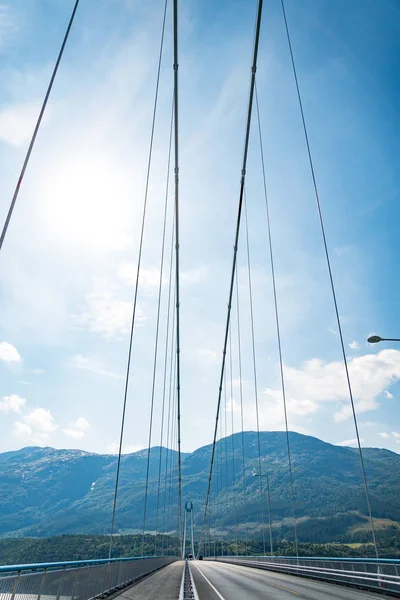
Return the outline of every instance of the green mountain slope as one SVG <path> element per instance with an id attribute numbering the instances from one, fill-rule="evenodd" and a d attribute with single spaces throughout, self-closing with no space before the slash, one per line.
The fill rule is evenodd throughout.
<path id="1" fill-rule="evenodd" d="M 57 450 L 50 448 L 25 448 L 19 451 L 0 454 L 0 536 L 44 536 L 77 533 L 105 534 L 109 532 L 116 467 L 116 457 L 89 453 L 77 450 Z M 358 452 L 352 448 L 333 446 L 313 437 L 290 432 L 296 512 L 300 537 L 307 541 L 343 541 L 350 529 L 362 531 L 367 511 Z M 221 534 L 233 529 L 237 519 L 239 534 L 247 535 L 260 529 L 260 497 L 266 506 L 265 488 L 260 494 L 260 484 L 267 481 L 252 475 L 259 470 L 257 432 L 231 435 L 217 443 L 210 509 L 211 520 Z M 269 475 L 272 518 L 276 534 L 283 538 L 292 539 L 291 517 L 292 513 L 285 432 L 261 432 L 261 473 Z M 400 521 L 400 455 L 386 450 L 365 449 L 364 453 L 374 517 Z M 140 532 L 142 527 L 147 451 L 142 451 L 122 457 L 116 526 L 120 533 Z M 182 457 L 182 498 L 194 502 L 196 524 L 200 525 L 207 486 L 211 446 L 207 445 Z M 147 514 L 147 531 L 155 531 L 157 522 L 158 473 L 160 454 L 164 472 L 167 449 L 156 447 L 151 450 Z M 176 468 L 167 474 L 167 487 L 161 479 L 158 518 L 159 528 L 171 532 L 176 526 L 176 490 L 169 487 L 170 480 L 176 481 Z M 169 465 L 176 459 L 176 453 L 169 451 Z M 244 478 L 243 467 L 242 441 L 244 446 Z M 168 506 L 164 512 L 164 496 Z"/>

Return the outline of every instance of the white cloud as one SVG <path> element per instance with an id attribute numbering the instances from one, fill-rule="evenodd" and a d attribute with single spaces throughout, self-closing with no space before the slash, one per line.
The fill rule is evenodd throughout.
<path id="1" fill-rule="evenodd" d="M 22 398 L 15 394 L 4 397 L 2 401 L 0 401 L 0 411 L 5 413 L 10 412 L 21 413 L 21 408 L 25 406 L 26 400 Z"/>
<path id="2" fill-rule="evenodd" d="M 345 256 L 350 254 L 354 251 L 355 247 L 351 245 L 345 245 L 343 246 L 334 248 L 334 250 L 337 256 L 342 257 L 340 256 Z"/>
<path id="3" fill-rule="evenodd" d="M 352 439 L 345 440 L 341 442 L 339 442 L 335 445 L 342 446 L 358 446 L 358 443 L 356 438 L 352 438 Z M 360 440 L 361 445 L 364 441 L 361 437 Z"/>
<path id="4" fill-rule="evenodd" d="M 396 432 L 392 432 L 392 435 L 396 438 L 400 438 L 400 433 Z"/>
<path id="5" fill-rule="evenodd" d="M 388 391 L 386 389 L 384 393 L 385 395 L 388 399 L 392 399 L 394 397 L 393 394 L 392 394 Z"/>
<path id="6" fill-rule="evenodd" d="M 6 362 L 16 362 L 21 360 L 21 357 L 17 350 L 13 345 L 8 343 L 9 342 L 1 342 L 0 345 L 0 360 L 2 360 Z"/>
<path id="7" fill-rule="evenodd" d="M 180 280 L 182 285 L 189 284 L 197 284 L 203 282 L 207 278 L 208 274 L 208 268 L 204 266 L 200 267 L 181 272 L 180 275 Z"/>
<path id="8" fill-rule="evenodd" d="M 340 407 L 334 415 L 336 422 L 342 422 L 352 415 L 343 363 L 338 361 L 326 363 L 318 359 L 313 359 L 306 362 L 299 368 L 285 366 L 284 369 L 288 400 L 289 414 L 303 415 L 316 412 L 320 404 L 326 402 L 340 403 Z M 378 399 L 388 386 L 400 379 L 400 351 L 388 349 L 375 354 L 369 354 L 354 358 L 348 361 L 349 371 L 356 408 L 358 414 L 378 408 Z M 280 397 L 280 390 L 266 390 L 267 395 L 276 398 Z"/>
<path id="9" fill-rule="evenodd" d="M 214 362 L 220 360 L 220 358 L 217 353 L 213 350 L 208 348 L 198 348 L 197 353 L 200 358 L 204 358 L 207 362 Z"/>
<path id="10" fill-rule="evenodd" d="M 4 108 L 0 111 L 0 140 L 15 146 L 20 146 L 27 143 L 30 139 L 40 110 L 40 106 L 36 104 L 28 105 L 15 105 Z M 48 119 L 45 113 L 42 124 Z"/>
<path id="11" fill-rule="evenodd" d="M 353 342 L 349 343 L 349 347 L 354 350 L 360 349 L 360 344 L 356 341 L 351 341 Z"/>
<path id="12" fill-rule="evenodd" d="M 32 431 L 30 427 L 25 423 L 18 421 L 14 423 L 14 431 L 15 435 L 20 436 L 29 436 L 29 438 L 32 434 Z"/>
<path id="13" fill-rule="evenodd" d="M 50 434 L 57 429 L 54 418 L 49 410 L 42 408 L 37 408 L 32 410 L 26 415 L 23 416 L 21 421 L 15 421 L 13 428 L 13 432 L 15 436 L 22 438 L 24 443 L 32 443 L 41 446 L 48 444 L 50 440 Z"/>
<path id="14" fill-rule="evenodd" d="M 86 370 L 96 374 L 120 380 L 126 379 L 121 375 L 107 370 L 102 369 L 96 364 L 95 360 L 88 356 L 77 354 L 70 359 L 68 363 L 69 366 L 83 370 Z"/>
<path id="15" fill-rule="evenodd" d="M 55 423 L 54 418 L 49 410 L 42 408 L 37 408 L 30 411 L 23 419 L 24 421 L 32 430 L 43 433 L 49 433 L 55 430 L 57 427 Z"/>
<path id="16" fill-rule="evenodd" d="M 105 338 L 109 338 L 129 332 L 131 323 L 133 306 L 132 300 L 128 300 L 120 295 L 115 287 L 100 279 L 94 281 L 94 290 L 86 295 L 86 304 L 78 320 L 91 331 L 101 333 Z M 142 309 L 137 304 L 135 318 L 136 322 L 136 326 L 142 325 L 145 320 Z"/>
<path id="17" fill-rule="evenodd" d="M 150 268 L 140 268 L 139 284 L 140 288 L 149 291 L 157 289 L 160 281 L 160 269 L 154 267 Z M 136 284 L 137 266 L 131 263 L 124 263 L 119 267 L 118 272 L 119 277 L 127 284 L 132 285 Z M 163 274 L 162 284 L 164 284 L 168 281 Z"/>
<path id="18" fill-rule="evenodd" d="M 129 445 L 124 445 L 122 451 L 123 454 L 130 454 L 144 449 L 145 447 L 143 445 L 127 444 Z M 119 443 L 115 442 L 108 444 L 106 451 L 107 454 L 118 454 L 119 450 Z"/>
<path id="19" fill-rule="evenodd" d="M 62 429 L 63 433 L 69 437 L 76 438 L 74 439 L 79 439 L 83 438 L 86 432 L 90 427 L 89 423 L 87 421 L 84 417 L 79 417 L 75 422 L 71 423 L 69 427 Z"/>
<path id="20" fill-rule="evenodd" d="M 385 432 L 381 432 L 376 435 L 378 435 L 383 438 L 386 439 L 390 437 L 391 436 L 387 433 Z"/>
<path id="21" fill-rule="evenodd" d="M 29 370 L 29 373 L 35 375 L 40 375 L 45 373 L 46 371 L 43 369 L 38 368 L 34 368 Z"/>

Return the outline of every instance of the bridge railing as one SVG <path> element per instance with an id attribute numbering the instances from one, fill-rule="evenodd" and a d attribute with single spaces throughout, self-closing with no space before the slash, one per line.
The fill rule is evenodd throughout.
<path id="1" fill-rule="evenodd" d="M 376 591 L 395 593 L 400 596 L 400 560 L 390 559 L 363 559 L 316 557 L 254 556 L 220 556 L 209 559 L 260 568 L 285 573 L 344 584 Z"/>
<path id="2" fill-rule="evenodd" d="M 138 558 L 110 559 L 30 564 L 0 567 L 0 600 L 88 600 L 98 597 L 104 597 L 177 560 L 175 557 L 143 557 Z"/>

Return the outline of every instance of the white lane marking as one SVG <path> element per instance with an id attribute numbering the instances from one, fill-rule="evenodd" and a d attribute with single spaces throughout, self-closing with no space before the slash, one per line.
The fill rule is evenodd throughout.
<path id="1" fill-rule="evenodd" d="M 193 563 L 203 577 L 210 586 L 221 600 L 225 600 L 225 599 L 210 581 L 198 566 L 194 563 Z"/>
<path id="2" fill-rule="evenodd" d="M 351 587 L 343 586 L 342 587 L 338 584 L 330 583 L 318 580 L 310 577 L 311 578 L 304 577 L 306 578 L 302 578 L 304 582 L 311 582 L 315 584 L 320 585 L 324 587 L 331 587 L 336 586 L 339 590 L 343 590 L 355 592 L 357 596 L 361 596 L 374 599 L 380 598 L 379 592 L 374 595 L 369 594 L 356 589 L 352 589 Z M 276 577 L 278 580 L 285 579 L 285 577 L 291 577 L 295 578 L 297 575 L 281 573 L 276 571 L 270 571 L 267 569 L 260 569 L 253 566 L 247 566 L 239 565 L 235 563 L 230 563 L 223 561 L 219 561 L 219 565 L 222 563 L 228 566 L 234 567 L 241 569 L 245 571 L 250 570 L 254 572 L 261 573 L 261 572 L 268 573 L 268 576 Z M 217 560 L 212 562 L 218 562 Z"/>

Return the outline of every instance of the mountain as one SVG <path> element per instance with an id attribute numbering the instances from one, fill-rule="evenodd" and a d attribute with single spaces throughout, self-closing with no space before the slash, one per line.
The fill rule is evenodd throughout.
<path id="1" fill-rule="evenodd" d="M 76 533 L 104 534 L 109 532 L 117 462 L 115 456 L 94 454 L 78 450 L 58 450 L 51 448 L 28 447 L 17 451 L 0 454 L 0 536 L 45 536 Z M 367 509 L 358 453 L 356 449 L 328 444 L 316 438 L 290 432 L 296 514 L 299 537 L 305 541 L 344 541 L 356 531 L 361 538 L 368 538 Z M 257 432 L 244 432 L 220 440 L 216 447 L 209 518 L 221 535 L 234 529 L 237 520 L 239 535 L 252 535 L 260 529 L 260 495 L 264 502 L 264 518 L 266 522 L 266 479 L 253 476 L 259 469 Z M 290 540 L 293 535 L 291 499 L 286 440 L 285 432 L 260 432 L 261 474 L 268 475 L 271 493 L 271 514 L 276 535 Z M 380 518 L 383 525 L 395 527 L 400 520 L 400 455 L 386 450 L 365 448 L 364 455 L 374 517 Z M 173 531 L 176 526 L 176 452 L 155 446 L 151 449 L 150 460 L 146 529 L 153 532 L 157 526 L 157 499 L 159 486 L 160 492 L 158 525 L 162 531 Z M 147 460 L 147 450 L 122 456 L 116 520 L 116 528 L 119 533 L 134 533 L 142 530 Z M 196 526 L 201 524 L 208 479 L 211 444 L 182 456 L 182 499 L 193 501 Z M 160 458 L 164 474 L 166 458 L 170 469 L 158 484 Z M 260 494 L 260 482 L 265 487 Z M 245 475 L 243 479 L 243 458 Z"/>

